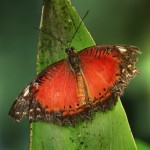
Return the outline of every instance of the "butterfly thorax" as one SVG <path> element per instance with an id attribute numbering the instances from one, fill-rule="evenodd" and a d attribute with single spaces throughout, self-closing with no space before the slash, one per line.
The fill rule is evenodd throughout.
<path id="1" fill-rule="evenodd" d="M 75 53 L 75 48 L 71 47 L 72 48 L 66 48 L 66 52 L 68 55 L 69 64 L 70 64 L 72 69 L 75 73 L 79 73 L 80 71 L 80 65 L 78 56 L 76 52 Z"/>
<path id="2" fill-rule="evenodd" d="M 79 106 L 81 106 L 85 105 L 88 98 L 88 95 L 84 79 L 82 73 L 82 71 L 79 60 L 78 55 L 75 50 L 75 48 L 71 47 L 72 48 L 68 48 L 67 47 L 66 52 L 68 55 L 68 60 L 69 66 L 74 75 L 76 82 L 78 97 L 78 98 L 80 101 L 81 102 Z"/>

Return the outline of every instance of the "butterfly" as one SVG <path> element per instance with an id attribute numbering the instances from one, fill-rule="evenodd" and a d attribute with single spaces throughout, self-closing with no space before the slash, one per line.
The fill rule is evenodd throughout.
<path id="1" fill-rule="evenodd" d="M 30 82 L 16 99 L 11 108 L 9 112 L 9 115 L 19 122 L 23 117 L 27 117 L 31 122 L 40 120 L 44 121 L 48 121 L 59 124 L 63 125 L 68 124 L 74 125 L 78 119 L 83 119 L 91 118 L 92 113 L 98 111 L 103 111 L 111 109 L 116 103 L 118 97 L 122 96 L 125 88 L 128 84 L 130 80 L 134 77 L 139 74 L 139 70 L 135 67 L 135 63 L 137 60 L 134 53 L 141 53 L 137 47 L 124 45 L 102 45 L 100 46 L 92 46 L 84 49 L 78 52 L 72 47 L 66 48 L 67 58 L 59 61 L 49 66 L 40 73 Z"/>

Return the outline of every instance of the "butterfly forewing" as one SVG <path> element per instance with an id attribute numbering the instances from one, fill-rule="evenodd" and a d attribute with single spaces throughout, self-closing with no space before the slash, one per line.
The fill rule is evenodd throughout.
<path id="1" fill-rule="evenodd" d="M 62 61 L 58 63 L 60 64 L 55 64 L 55 65 L 47 69 L 46 73 L 45 71 L 45 76 L 40 76 L 42 77 L 38 78 L 38 82 L 41 81 L 41 82 L 38 87 L 38 91 L 36 94 L 35 99 L 41 104 L 43 108 L 46 108 L 45 111 L 52 112 L 67 111 L 69 114 L 69 111 L 74 110 L 76 110 L 76 104 L 79 104 L 78 95 L 77 97 L 76 81 L 72 73 L 69 69 L 68 65 L 66 61 Z"/>
<path id="2" fill-rule="evenodd" d="M 80 103 L 78 99 L 76 84 L 76 82 L 75 78 L 69 68 L 66 60 L 63 60 L 48 67 L 37 76 L 25 89 L 16 100 L 13 105 L 9 113 L 11 116 L 15 118 L 15 120 L 19 121 L 21 120 L 23 116 L 28 116 L 31 121 L 40 120 L 44 120 L 53 121 L 55 116 L 56 117 L 61 118 L 60 116 L 72 114 L 76 113 L 76 108 Z M 19 109 L 21 105 L 22 109 Z M 24 104 L 28 103 L 28 105 Z M 27 90 L 28 87 L 28 92 Z"/>
<path id="3" fill-rule="evenodd" d="M 98 47 L 94 47 L 86 50 L 81 53 L 80 54 L 80 62 L 82 69 L 87 85 L 88 89 L 89 87 L 89 92 L 92 100 L 94 100 L 94 98 L 105 97 L 106 100 L 106 98 L 105 94 L 107 93 L 107 97 L 111 94 L 109 93 L 108 92 L 109 88 L 113 86 L 116 81 L 116 74 L 119 74 L 120 72 L 119 65 L 119 61 L 118 59 L 114 59 L 113 55 L 113 51 L 111 54 L 108 52 L 106 52 L 107 48 L 99 50 Z M 105 99 L 103 98 L 101 98 L 101 101 Z"/>
<path id="4" fill-rule="evenodd" d="M 138 49 L 134 47 L 130 46 L 121 46 L 117 45 L 119 46 L 96 46 L 90 47 L 85 49 L 80 52 L 79 53 L 80 62 L 83 73 L 83 74 L 88 91 L 90 99 L 91 100 L 93 104 L 95 104 L 99 103 L 100 110 L 104 110 L 109 109 L 116 103 L 117 97 L 122 95 L 124 89 L 128 83 L 130 79 L 134 77 L 135 75 L 139 73 L 139 72 L 135 67 L 135 59 L 133 55 L 136 52 L 138 52 Z"/>

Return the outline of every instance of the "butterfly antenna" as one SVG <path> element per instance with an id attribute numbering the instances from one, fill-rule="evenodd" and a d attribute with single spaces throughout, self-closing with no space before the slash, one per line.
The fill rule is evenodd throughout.
<path id="1" fill-rule="evenodd" d="M 69 48 L 71 45 L 71 43 L 76 34 L 82 23 L 86 16 L 88 15 L 89 11 L 90 10 L 88 10 L 82 19 L 75 32 L 70 41 Z"/>
<path id="2" fill-rule="evenodd" d="M 65 42 L 64 42 L 60 39 L 57 38 L 45 31 L 41 29 L 34 27 L 34 29 L 35 29 L 46 34 L 51 37 L 62 43 L 64 46 L 68 47 L 66 43 L 65 45 Z"/>

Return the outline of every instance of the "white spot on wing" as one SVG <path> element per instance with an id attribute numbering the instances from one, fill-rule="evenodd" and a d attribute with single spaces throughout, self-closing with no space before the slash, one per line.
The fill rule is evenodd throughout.
<path id="1" fill-rule="evenodd" d="M 121 52 L 126 52 L 127 50 L 125 47 L 121 46 L 116 46 L 119 50 Z"/>
<path id="2" fill-rule="evenodd" d="M 33 109 L 30 109 L 30 112 L 33 112 Z"/>
<path id="3" fill-rule="evenodd" d="M 28 113 L 24 112 L 23 111 L 23 115 L 26 115 Z"/>
<path id="4" fill-rule="evenodd" d="M 33 85 L 37 90 L 38 88 L 39 83 L 38 85 L 38 83 L 34 82 Z"/>
<path id="5" fill-rule="evenodd" d="M 15 112 L 17 116 L 18 114 L 19 116 L 20 112 Z"/>
<path id="6" fill-rule="evenodd" d="M 24 97 L 28 95 L 29 91 L 30 84 L 29 87 L 28 85 L 24 91 L 23 97 L 24 95 Z"/>

